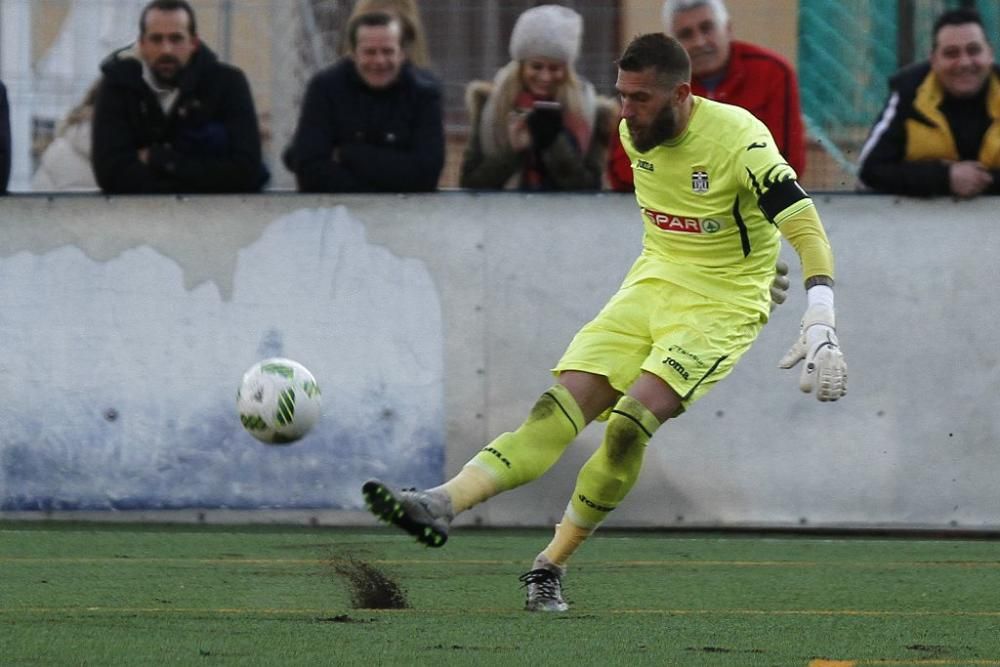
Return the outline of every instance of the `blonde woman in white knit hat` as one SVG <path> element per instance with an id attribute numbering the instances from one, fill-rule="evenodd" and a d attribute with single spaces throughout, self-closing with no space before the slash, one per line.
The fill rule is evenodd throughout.
<path id="1" fill-rule="evenodd" d="M 617 115 L 616 103 L 596 94 L 592 85 L 577 74 L 573 66 L 580 50 L 583 24 L 581 16 L 572 9 L 557 5 L 541 5 L 524 11 L 517 20 L 510 39 L 511 62 L 499 70 L 492 82 L 474 81 L 467 86 L 466 94 L 471 130 L 461 169 L 460 185 L 465 188 L 486 189 L 559 190 L 595 190 L 601 187 L 610 130 Z"/>

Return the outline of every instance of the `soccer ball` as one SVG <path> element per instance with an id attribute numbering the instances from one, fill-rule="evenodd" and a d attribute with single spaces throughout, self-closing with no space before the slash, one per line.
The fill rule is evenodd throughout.
<path id="1" fill-rule="evenodd" d="M 237 406 L 240 420 L 245 430 L 262 442 L 275 445 L 285 445 L 293 443 L 307 434 L 317 422 L 321 409 L 321 392 L 313 375 L 302 364 L 289 359 L 276 357 L 263 360 L 253 365 L 243 376 L 237 394 Z"/>

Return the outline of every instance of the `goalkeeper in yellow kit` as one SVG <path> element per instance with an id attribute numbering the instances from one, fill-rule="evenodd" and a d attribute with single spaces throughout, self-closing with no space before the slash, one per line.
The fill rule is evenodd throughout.
<path id="1" fill-rule="evenodd" d="M 554 369 L 558 382 L 541 396 L 523 425 L 488 444 L 451 480 L 429 491 L 398 490 L 374 479 L 364 484 L 363 493 L 372 512 L 431 546 L 443 545 L 453 516 L 489 498 L 541 477 L 592 419 L 608 419 L 603 442 L 579 472 L 575 489 L 552 539 L 521 579 L 527 589 L 526 608 L 533 611 L 565 611 L 561 582 L 569 557 L 624 499 L 638 478 L 647 442 L 663 423 L 680 414 L 728 374 L 753 342 L 768 318 L 775 264 L 783 235 L 800 256 L 808 303 L 796 341 L 779 365 L 787 369 L 804 360 L 799 386 L 822 401 L 836 401 L 846 392 L 846 367 L 835 333 L 832 253 L 817 210 L 778 151 L 766 127 L 745 110 L 691 95 L 689 56 L 675 39 L 658 33 L 636 37 L 620 59 L 616 86 L 622 102 L 621 140 L 631 160 L 644 228 L 643 249 L 618 291 L 596 317 L 579 331 Z"/>

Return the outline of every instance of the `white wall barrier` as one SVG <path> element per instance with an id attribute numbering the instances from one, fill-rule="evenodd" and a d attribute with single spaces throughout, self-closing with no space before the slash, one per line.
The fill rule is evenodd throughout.
<path id="1" fill-rule="evenodd" d="M 0 517 L 104 518 L 233 521 L 285 520 L 368 525 L 358 487 L 369 476 L 422 487 L 453 473 L 494 435 L 515 427 L 551 380 L 548 372 L 573 334 L 611 295 L 639 249 L 642 223 L 631 196 L 449 193 L 431 195 L 317 197 L 291 194 L 195 198 L 11 197 L 0 200 Z M 850 393 L 841 403 L 821 404 L 797 389 L 797 371 L 779 371 L 777 361 L 793 339 L 804 303 L 792 252 L 794 292 L 731 376 L 683 417 L 662 427 L 649 447 L 642 477 L 609 526 L 769 526 L 1000 529 L 1000 449 L 998 313 L 991 276 L 1000 237 L 994 201 L 916 201 L 840 194 L 816 199 L 836 252 L 838 327 L 850 368 Z M 324 392 L 324 416 L 314 432 L 292 447 L 261 446 L 240 429 L 233 405 L 241 371 L 260 358 L 276 354 L 300 360 L 314 372 Z M 593 424 L 544 478 L 462 515 L 461 522 L 491 525 L 550 525 L 560 517 L 579 469 L 599 442 L 603 426 Z"/>

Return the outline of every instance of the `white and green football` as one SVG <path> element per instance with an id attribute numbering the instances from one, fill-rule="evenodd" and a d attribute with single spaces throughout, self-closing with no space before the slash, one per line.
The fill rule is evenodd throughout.
<path id="1" fill-rule="evenodd" d="M 243 376 L 237 394 L 237 406 L 240 420 L 245 430 L 262 442 L 273 445 L 288 445 L 300 439 L 308 433 L 318 421 L 321 410 L 321 393 L 315 378 L 301 363 L 285 358 L 276 357 L 260 361 L 249 368 Z"/>

